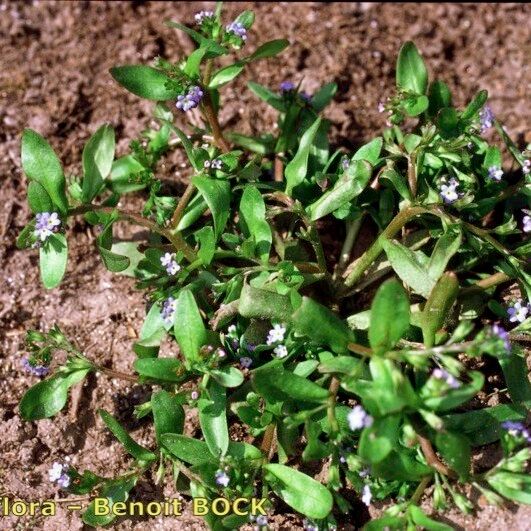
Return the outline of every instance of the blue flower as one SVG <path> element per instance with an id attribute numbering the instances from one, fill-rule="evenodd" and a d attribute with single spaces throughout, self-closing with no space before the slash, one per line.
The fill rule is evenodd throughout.
<path id="1" fill-rule="evenodd" d="M 195 22 L 200 25 L 205 19 L 214 18 L 214 14 L 213 11 L 201 11 L 194 15 Z"/>
<path id="2" fill-rule="evenodd" d="M 162 311 L 161 313 L 164 323 L 169 326 L 173 324 L 177 301 L 171 296 L 164 301 Z"/>
<path id="3" fill-rule="evenodd" d="M 22 362 L 23 367 L 28 371 L 37 376 L 41 377 L 47 375 L 49 371 L 49 367 L 42 365 L 32 365 L 29 360 L 28 358 L 24 358 Z"/>
<path id="4" fill-rule="evenodd" d="M 295 86 L 293 82 L 289 81 L 283 81 L 280 85 L 280 90 L 283 92 L 289 92 L 295 90 Z"/>
<path id="5" fill-rule="evenodd" d="M 226 27 L 226 31 L 235 35 L 239 37 L 244 41 L 247 39 L 247 31 L 245 27 L 244 27 L 242 23 L 235 21 L 234 21 Z"/>
<path id="6" fill-rule="evenodd" d="M 494 115 L 490 107 L 487 105 L 481 110 L 479 114 L 480 120 L 480 132 L 482 133 L 493 126 Z"/>
<path id="7" fill-rule="evenodd" d="M 230 477 L 225 471 L 219 470 L 215 472 L 215 478 L 216 484 L 223 487 L 227 487 L 230 481 Z"/>
<path id="8" fill-rule="evenodd" d="M 43 242 L 49 238 L 53 233 L 58 231 L 61 224 L 61 220 L 59 218 L 58 213 L 54 212 L 43 212 L 36 214 L 36 220 L 34 234 L 39 240 Z"/>
<path id="9" fill-rule="evenodd" d="M 489 178 L 498 182 L 500 181 L 503 176 L 503 171 L 497 166 L 490 166 L 488 169 L 488 174 Z"/>
<path id="10" fill-rule="evenodd" d="M 181 268 L 175 259 L 175 253 L 169 253 L 167 252 L 160 258 L 161 264 L 165 267 L 168 274 L 174 276 Z"/>
<path id="11" fill-rule="evenodd" d="M 354 431 L 371 426 L 373 422 L 373 418 L 368 414 L 361 405 L 356 405 L 349 413 L 347 416 L 348 423 L 351 430 Z"/>
<path id="12" fill-rule="evenodd" d="M 440 186 L 440 195 L 445 203 L 450 204 L 454 202 L 459 199 L 459 194 L 457 191 L 457 187 L 459 186 L 459 182 L 455 178 L 451 178 L 448 182 L 444 181 Z"/>
<path id="13" fill-rule="evenodd" d="M 509 339 L 509 335 L 507 331 L 501 326 L 496 323 L 492 326 L 491 330 L 494 335 L 503 340 L 504 344 L 506 350 L 509 351 L 511 350 L 511 345 Z"/>
<path id="14" fill-rule="evenodd" d="M 522 220 L 523 224 L 523 232 L 527 233 L 531 232 L 531 215 L 529 215 L 529 211 L 525 210 L 522 211 L 525 213 Z"/>
<path id="15" fill-rule="evenodd" d="M 66 489 L 70 484 L 70 477 L 67 472 L 69 467 L 65 464 L 54 462 L 48 473 L 50 481 L 58 484 L 62 488 Z"/>
<path id="16" fill-rule="evenodd" d="M 502 428 L 506 430 L 510 435 L 517 437 L 523 437 L 527 442 L 531 442 L 531 435 L 525 426 L 521 422 L 515 421 L 506 421 L 501 423 Z"/>
<path id="17" fill-rule="evenodd" d="M 199 86 L 192 86 L 185 95 L 179 95 L 177 99 L 176 106 L 177 108 L 186 112 L 198 106 L 204 94 L 202 90 Z"/>

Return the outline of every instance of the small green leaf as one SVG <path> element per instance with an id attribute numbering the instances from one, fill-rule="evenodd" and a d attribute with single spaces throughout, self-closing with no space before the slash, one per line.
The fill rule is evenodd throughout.
<path id="1" fill-rule="evenodd" d="M 49 212 L 53 212 L 54 209 L 52 200 L 46 190 L 39 182 L 35 181 L 30 181 L 28 185 L 27 193 L 28 201 L 30 207 L 33 213 Z"/>
<path id="2" fill-rule="evenodd" d="M 180 291 L 176 303 L 174 331 L 175 337 L 183 355 L 188 363 L 200 360 L 199 350 L 208 342 L 206 330 L 193 294 L 189 289 L 184 289 Z"/>
<path id="3" fill-rule="evenodd" d="M 427 298 L 435 285 L 435 280 L 429 275 L 426 267 L 420 263 L 414 253 L 409 249 L 403 245 L 393 240 L 388 240 L 381 237 L 381 244 L 393 268 L 402 281 L 416 292 Z"/>
<path id="4" fill-rule="evenodd" d="M 474 118 L 474 117 L 482 108 L 488 100 L 488 93 L 485 89 L 478 92 L 478 93 L 465 109 L 461 115 L 461 121 L 468 121 Z"/>
<path id="5" fill-rule="evenodd" d="M 229 438 L 226 411 L 226 389 L 216 382 L 211 380 L 208 385 L 208 398 L 202 396 L 199 400 L 198 405 L 200 426 L 207 445 L 212 455 L 218 458 L 225 455 L 229 446 Z"/>
<path id="6" fill-rule="evenodd" d="M 378 290 L 371 306 L 371 322 L 368 336 L 371 347 L 376 354 L 382 354 L 393 348 L 396 343 L 400 340 L 409 327 L 410 311 L 410 307 L 408 298 L 402 286 L 398 281 L 391 279 L 383 284 Z"/>
<path id="7" fill-rule="evenodd" d="M 327 308 L 308 297 L 303 297 L 302 303 L 292 316 L 292 322 L 297 333 L 310 337 L 316 343 L 329 346 L 334 351 L 340 354 L 345 354 L 348 350 L 347 346 L 349 342 L 354 340 L 353 334 L 345 322 L 338 317 Z M 319 322 L 319 326 L 315 325 Z"/>
<path id="8" fill-rule="evenodd" d="M 182 363 L 180 360 L 173 358 L 141 358 L 134 361 L 134 368 L 141 377 L 169 382 L 178 382 L 182 380 L 182 376 L 180 374 L 182 370 Z"/>
<path id="9" fill-rule="evenodd" d="M 313 519 L 324 519 L 331 512 L 333 504 L 333 499 L 332 495 L 328 489 L 314 479 L 291 467 L 278 464 L 266 464 L 263 468 L 268 473 L 268 479 L 274 492 L 291 507 L 302 514 Z"/>
<path id="10" fill-rule="evenodd" d="M 206 226 L 197 231 L 196 231 L 194 235 L 199 243 L 200 247 L 197 253 L 198 258 L 202 261 L 203 265 L 207 266 L 210 264 L 214 256 L 216 247 L 216 243 L 213 228 L 209 226 Z"/>
<path id="11" fill-rule="evenodd" d="M 229 65 L 215 72 L 208 86 L 209 89 L 216 89 L 221 87 L 228 83 L 238 76 L 242 71 L 245 65 L 244 63 L 239 62 Z"/>
<path id="12" fill-rule="evenodd" d="M 192 183 L 196 186 L 208 205 L 212 214 L 216 239 L 217 241 L 224 229 L 230 214 L 230 201 L 231 195 L 229 182 L 223 180 L 213 179 L 203 176 L 197 175 L 192 178 Z"/>
<path id="13" fill-rule="evenodd" d="M 399 436 L 399 431 L 402 415 L 391 415 L 386 417 L 376 419 L 370 427 L 363 430 L 359 442 L 359 456 L 370 464 L 379 462 L 386 458 L 397 444 Z"/>
<path id="14" fill-rule="evenodd" d="M 432 519 L 427 516 L 420 507 L 413 505 L 409 505 L 408 510 L 414 523 L 418 526 L 427 531 L 453 531 L 454 528 L 450 526 Z"/>
<path id="15" fill-rule="evenodd" d="M 149 100 L 160 101 L 175 99 L 179 93 L 179 89 L 174 86 L 170 78 L 162 72 L 154 68 L 143 65 L 128 65 L 111 68 L 110 72 L 113 78 L 120 84 L 129 91 L 138 96 Z"/>
<path id="16" fill-rule="evenodd" d="M 129 434 L 117 420 L 105 410 L 101 409 L 98 411 L 103 421 L 113 434 L 124 447 L 128 453 L 134 457 L 137 460 L 141 462 L 150 462 L 156 460 L 156 455 L 134 441 Z"/>
<path id="17" fill-rule="evenodd" d="M 322 111 L 332 100 L 334 96 L 337 91 L 337 83 L 329 83 L 320 88 L 311 98 L 311 104 L 313 108 L 316 112 Z"/>
<path id="18" fill-rule="evenodd" d="M 68 252 L 67 243 L 65 235 L 61 233 L 57 233 L 49 236 L 45 243 L 39 249 L 41 278 L 44 286 L 48 289 L 52 289 L 59 285 L 66 271 Z"/>
<path id="19" fill-rule="evenodd" d="M 128 499 L 129 493 L 136 484 L 138 476 L 134 475 L 112 480 L 107 480 L 98 494 L 100 498 L 107 498 L 109 510 L 108 514 L 96 514 L 95 509 L 95 500 L 91 503 L 83 514 L 82 520 L 86 524 L 95 527 L 106 526 L 118 517 L 113 512 L 112 507 L 115 503 L 124 502 Z"/>
<path id="20" fill-rule="evenodd" d="M 249 29 L 250 29 L 253 24 L 255 19 L 255 15 L 253 11 L 249 10 L 246 10 L 241 13 L 238 16 L 235 20 L 235 22 L 242 24 L 244 28 Z"/>
<path id="21" fill-rule="evenodd" d="M 351 162 L 364 160 L 369 162 L 373 167 L 378 163 L 383 145 L 383 137 L 377 137 L 368 143 L 360 147 L 351 158 Z"/>
<path id="22" fill-rule="evenodd" d="M 353 162 L 332 189 L 323 194 L 320 198 L 309 206 L 308 209 L 312 221 L 319 219 L 332 212 L 349 202 L 360 194 L 365 188 L 370 180 L 372 168 L 369 162 L 362 160 L 358 160 Z"/>
<path id="23" fill-rule="evenodd" d="M 199 77 L 200 73 L 200 65 L 205 55 L 208 51 L 208 48 L 204 47 L 200 47 L 195 50 L 189 55 L 183 70 L 184 73 L 191 78 L 195 78 Z"/>
<path id="24" fill-rule="evenodd" d="M 289 41 L 283 39 L 279 39 L 266 42 L 257 48 L 250 56 L 245 59 L 248 62 L 254 61 L 275 56 L 282 52 L 289 44 Z"/>
<path id="25" fill-rule="evenodd" d="M 434 411 L 448 411 L 457 407 L 467 402 L 473 397 L 482 389 L 484 382 L 484 377 L 479 371 L 470 371 L 469 375 L 472 381 L 468 384 L 464 384 L 455 389 L 451 389 L 443 396 L 429 397 L 424 400 L 425 407 Z"/>
<path id="26" fill-rule="evenodd" d="M 409 97 L 402 101 L 402 107 L 408 116 L 415 117 L 427 110 L 429 106 L 429 100 L 427 96 L 423 95 Z"/>
<path id="27" fill-rule="evenodd" d="M 456 233 L 455 232 L 447 231 L 438 239 L 428 263 L 428 272 L 431 277 L 436 280 L 439 279 L 444 272 L 450 260 L 459 250 L 462 244 L 462 237 L 460 232 Z"/>
<path id="28" fill-rule="evenodd" d="M 98 249 L 101 256 L 104 264 L 107 269 L 112 272 L 121 272 L 127 269 L 130 265 L 130 261 L 128 257 L 115 253 L 99 245 Z"/>
<path id="29" fill-rule="evenodd" d="M 397 88 L 403 90 L 412 92 L 419 95 L 425 94 L 428 86 L 428 73 L 424 62 L 413 42 L 407 41 L 401 48 L 398 56 L 396 72 L 396 80 Z"/>
<path id="30" fill-rule="evenodd" d="M 291 317 L 293 309 L 289 296 L 279 294 L 273 291 L 253 287 L 249 284 L 244 284 L 241 292 L 238 309 L 241 316 L 248 318 L 270 319 L 287 322 Z"/>
<path id="31" fill-rule="evenodd" d="M 268 88 L 258 84 L 254 82 L 248 82 L 248 88 L 261 99 L 277 110 L 281 112 L 285 112 L 285 103 L 282 97 Z"/>
<path id="32" fill-rule="evenodd" d="M 86 376 L 90 369 L 81 369 L 72 372 L 65 376 L 59 373 L 33 386 L 25 393 L 20 402 L 19 406 L 21 417 L 28 421 L 52 417 L 62 409 L 66 403 L 68 395 L 68 389 L 72 386 L 80 381 Z"/>
<path id="33" fill-rule="evenodd" d="M 436 116 L 439 111 L 443 108 L 452 106 L 452 96 L 450 91 L 448 87 L 444 82 L 436 80 L 430 84 L 429 95 L 429 103 L 428 114 L 432 117 Z"/>
<path id="34" fill-rule="evenodd" d="M 244 378 L 242 372 L 238 369 L 234 367 L 224 367 L 220 369 L 214 369 L 210 371 L 211 376 L 217 381 L 221 386 L 230 388 L 237 387 L 242 384 Z"/>
<path id="35" fill-rule="evenodd" d="M 515 352 L 511 352 L 511 354 L 505 357 L 500 357 L 498 360 L 502 369 L 511 400 L 515 403 L 521 403 L 531 407 L 531 384 L 528 377 L 528 371 L 525 357 L 519 355 Z"/>
<path id="36" fill-rule="evenodd" d="M 301 138 L 297 152 L 292 160 L 287 165 L 285 169 L 286 183 L 287 181 L 286 193 L 291 195 L 295 187 L 301 184 L 307 176 L 308 159 L 313 142 L 321 123 L 321 118 L 317 118 L 313 124 L 307 129 Z"/>
<path id="37" fill-rule="evenodd" d="M 46 191 L 56 207 L 62 214 L 66 214 L 68 209 L 68 203 L 65 190 L 65 180 L 62 168 L 59 160 L 51 147 L 44 138 L 34 131 L 30 129 L 25 129 L 22 136 L 21 155 L 22 165 L 24 172 L 29 179 L 38 182 Z"/>
<path id="38" fill-rule="evenodd" d="M 453 432 L 444 431 L 436 433 L 435 444 L 437 449 L 447 463 L 454 471 L 458 473 L 461 478 L 465 480 L 468 478 L 471 464 L 471 453 L 470 444 L 467 438 L 461 434 Z"/>
<path id="39" fill-rule="evenodd" d="M 162 443 L 162 437 L 164 434 L 171 433 L 177 434 L 182 432 L 184 428 L 185 414 L 182 405 L 179 404 L 175 396 L 163 390 L 152 394 L 150 402 L 152 407 L 156 438 L 159 445 Z"/>
<path id="40" fill-rule="evenodd" d="M 439 111 L 437 115 L 436 122 L 440 130 L 441 134 L 445 139 L 454 138 L 460 134 L 459 121 L 459 117 L 456 110 L 453 108 L 444 108 Z"/>
<path id="41" fill-rule="evenodd" d="M 178 434 L 172 433 L 167 433 L 160 436 L 162 445 L 170 451 L 175 457 L 192 465 L 201 465 L 205 463 L 210 463 L 215 461 L 209 451 L 207 444 L 203 441 Z"/>
<path id="42" fill-rule="evenodd" d="M 240 204 L 240 210 L 241 220 L 244 225 L 244 233 L 246 237 L 253 236 L 256 244 L 256 254 L 264 261 L 268 261 L 272 238 L 271 228 L 266 220 L 266 210 L 264 201 L 258 189 L 254 185 L 249 185 L 245 187 Z"/>

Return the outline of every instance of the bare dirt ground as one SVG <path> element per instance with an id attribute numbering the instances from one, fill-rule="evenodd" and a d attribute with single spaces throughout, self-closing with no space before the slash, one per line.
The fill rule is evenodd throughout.
<path id="1" fill-rule="evenodd" d="M 107 70 L 115 64 L 148 63 L 157 55 L 176 61 L 191 47 L 186 38 L 163 24 L 168 19 L 191 23 L 195 12 L 213 7 L 211 2 L 0 2 L 0 238 L 1 289 L 0 294 L 0 455 L 0 494 L 30 500 L 61 497 L 46 476 L 53 461 L 70 460 L 76 467 L 109 476 L 126 469 L 128 458 L 103 427 L 96 410 L 103 407 L 125 421 L 135 404 L 141 403 L 150 391 L 101 376 L 87 379 L 77 408 L 70 407 L 51 420 L 29 423 L 21 420 L 16 406 L 24 391 L 37 381 L 21 369 L 26 328 L 48 329 L 56 322 L 100 363 L 127 372 L 134 357 L 130 346 L 143 321 L 145 302 L 131 279 L 112 275 L 102 267 L 93 244 L 94 234 L 80 221 L 69 228 L 70 256 L 67 275 L 60 287 L 48 293 L 39 283 L 36 251 L 16 251 L 14 239 L 31 216 L 25 203 L 26 182 L 20 170 L 19 144 L 22 128 L 32 127 L 48 138 L 62 159 L 67 174 L 79 173 L 82 145 L 103 122 L 111 122 L 117 132 L 119 154 L 125 153 L 128 144 L 149 122 L 151 104 L 126 93 L 112 79 Z M 413 39 L 422 51 L 432 74 L 448 82 L 459 105 L 465 103 L 481 87 L 490 91 L 492 108 L 521 146 L 531 140 L 529 124 L 530 43 L 528 36 L 531 8 L 529 4 L 472 4 L 270 3 L 240 4 L 227 2 L 225 15 L 227 22 L 244 8 L 253 7 L 258 20 L 246 46 L 253 48 L 259 41 L 287 37 L 293 45 L 278 58 L 251 66 L 242 81 L 224 91 L 225 107 L 220 120 L 229 128 L 245 132 L 268 131 L 276 117 L 244 87 L 247 79 L 275 87 L 284 79 L 303 80 L 303 88 L 310 93 L 325 82 L 336 81 L 340 89 L 326 116 L 333 122 L 333 142 L 351 149 L 381 130 L 384 118 L 376 110 L 377 102 L 393 90 L 395 57 L 403 40 Z M 446 515 L 446 521 L 459 530 L 531 530 L 531 509 L 511 505 L 499 509 L 485 506 L 480 498 L 474 515 L 465 517 L 452 509 Z M 79 514 L 62 508 L 54 518 L 0 517 L 0 529 L 82 530 Z M 116 530 L 205 529 L 203 522 L 187 510 L 181 518 L 124 519 L 113 525 Z M 148 479 L 135 488 L 134 498 L 148 500 L 177 494 L 169 487 L 160 488 Z M 272 529 L 302 529 L 300 518 L 280 514 L 272 519 Z M 152 437 L 146 423 L 128 421 L 136 439 L 148 443 Z M 170 176 L 181 170 L 182 159 L 176 154 L 160 169 Z M 353 514 L 346 530 L 361 527 L 367 515 Z M 369 511 L 378 513 L 378 504 Z"/>

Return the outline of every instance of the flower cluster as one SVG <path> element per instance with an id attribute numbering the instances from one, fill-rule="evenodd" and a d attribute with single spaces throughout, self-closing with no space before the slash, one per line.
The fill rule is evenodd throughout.
<path id="1" fill-rule="evenodd" d="M 281 81 L 280 88 L 281 92 L 285 93 L 286 92 L 290 92 L 294 90 L 295 90 L 295 85 L 293 82 L 289 81 L 283 81 L 282 83 Z"/>
<path id="2" fill-rule="evenodd" d="M 493 126 L 494 114 L 489 106 L 485 106 L 479 113 L 480 121 L 480 132 L 482 133 Z"/>
<path id="3" fill-rule="evenodd" d="M 448 204 L 452 203 L 459 199 L 459 194 L 457 191 L 457 187 L 459 186 L 459 182 L 453 177 L 446 182 L 444 180 L 440 186 L 440 195 L 444 202 Z"/>
<path id="4" fill-rule="evenodd" d="M 61 220 L 56 212 L 45 212 L 36 214 L 36 220 L 34 234 L 39 241 L 43 242 L 49 238 L 52 234 L 58 231 L 61 224 Z"/>
<path id="5" fill-rule="evenodd" d="M 186 112 L 191 109 L 196 108 L 199 104 L 204 94 L 202 90 L 199 86 L 192 86 L 185 95 L 179 95 L 177 99 L 176 106 L 177 108 Z"/>
<path id="6" fill-rule="evenodd" d="M 216 484 L 223 487 L 227 487 L 230 481 L 230 477 L 229 476 L 226 472 L 222 470 L 218 470 L 215 474 L 215 478 Z"/>
<path id="7" fill-rule="evenodd" d="M 168 274 L 174 276 L 181 268 L 175 259 L 175 253 L 167 253 L 160 258 L 161 265 L 165 267 Z"/>
<path id="8" fill-rule="evenodd" d="M 493 180 L 499 182 L 503 176 L 503 171 L 500 167 L 496 166 L 490 166 L 488 169 L 488 177 Z"/>
<path id="9" fill-rule="evenodd" d="M 24 358 L 22 362 L 23 367 L 28 371 L 33 374 L 40 377 L 47 375 L 49 371 L 49 367 L 48 367 L 44 365 L 32 365 L 29 359 L 28 358 Z"/>
<path id="10" fill-rule="evenodd" d="M 492 326 L 491 330 L 494 335 L 503 340 L 506 351 L 510 351 L 511 349 L 511 345 L 509 339 L 509 335 L 507 331 L 501 326 L 496 323 Z"/>
<path id="11" fill-rule="evenodd" d="M 531 171 L 531 160 L 527 159 L 525 159 L 522 166 L 522 172 L 526 175 L 530 173 Z"/>
<path id="12" fill-rule="evenodd" d="M 354 431 L 371 426 L 373 422 L 373 418 L 367 413 L 361 405 L 356 405 L 348 414 L 347 419 L 350 429 Z"/>
<path id="13" fill-rule="evenodd" d="M 218 159 L 214 159 L 210 161 L 209 160 L 205 161 L 203 165 L 205 169 L 216 169 L 221 170 L 223 164 L 221 160 Z"/>
<path id="14" fill-rule="evenodd" d="M 171 296 L 164 301 L 162 311 L 161 313 L 164 323 L 169 326 L 173 324 L 177 301 Z"/>
<path id="15" fill-rule="evenodd" d="M 48 473 L 50 482 L 56 482 L 58 486 L 64 489 L 68 488 L 70 484 L 70 477 L 67 472 L 68 472 L 69 466 L 65 464 L 54 462 Z"/>
<path id="16" fill-rule="evenodd" d="M 226 27 L 226 31 L 235 35 L 239 37 L 244 41 L 247 39 L 247 31 L 245 27 L 244 27 L 242 23 L 235 21 L 227 26 Z"/>
<path id="17" fill-rule="evenodd" d="M 248 357 L 244 356 L 246 357 L 241 357 L 239 361 L 240 361 L 240 365 L 244 368 L 250 368 L 253 362 L 252 358 Z"/>
<path id="18" fill-rule="evenodd" d="M 501 424 L 502 428 L 506 430 L 510 435 L 517 437 L 522 437 L 529 443 L 531 443 L 531 435 L 528 430 L 521 422 L 513 421 L 506 421 Z"/>
<path id="19" fill-rule="evenodd" d="M 509 319 L 509 321 L 513 323 L 517 322 L 522 323 L 527 319 L 530 309 L 530 305 L 523 304 L 523 300 L 518 300 L 512 306 L 508 308 L 507 312 Z"/>
<path id="20" fill-rule="evenodd" d="M 444 369 L 437 368 L 433 370 L 431 376 L 438 380 L 444 381 L 450 388 L 455 389 L 460 387 L 460 382 L 452 375 Z"/>
<path id="21" fill-rule="evenodd" d="M 526 233 L 531 232 L 531 211 L 525 210 L 523 210 L 524 214 L 522 221 L 523 225 L 523 231 Z"/>
<path id="22" fill-rule="evenodd" d="M 214 12 L 212 11 L 200 11 L 194 15 L 195 22 L 199 25 L 202 24 L 205 19 L 213 18 L 214 16 Z"/>
<path id="23" fill-rule="evenodd" d="M 286 331 L 285 327 L 279 324 L 274 324 L 273 329 L 270 330 L 266 341 L 268 346 L 272 344 L 282 342 L 284 339 Z"/>

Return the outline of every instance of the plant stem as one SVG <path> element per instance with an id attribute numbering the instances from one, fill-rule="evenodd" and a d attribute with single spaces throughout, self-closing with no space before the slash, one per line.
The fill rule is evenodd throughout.
<path id="1" fill-rule="evenodd" d="M 96 370 L 97 370 L 107 375 L 107 376 L 117 378 L 131 382 L 138 383 L 138 378 L 132 375 L 104 367 L 103 366 L 95 365 Z"/>
<path id="2" fill-rule="evenodd" d="M 329 396 L 327 404 L 327 415 L 328 421 L 330 428 L 330 438 L 332 439 L 336 437 L 339 431 L 339 427 L 335 413 L 335 408 L 340 382 L 337 377 L 333 376 L 329 388 Z"/>
<path id="3" fill-rule="evenodd" d="M 173 234 L 168 230 L 158 225 L 154 222 L 141 216 L 133 212 L 118 209 L 114 207 L 110 207 L 101 205 L 87 205 L 74 208 L 69 210 L 69 215 L 78 215 L 93 211 L 97 211 L 107 214 L 117 213 L 120 219 L 128 221 L 147 228 L 154 232 L 166 237 L 177 251 L 181 251 L 187 260 L 190 262 L 196 261 L 196 255 L 192 248 L 188 245 L 180 233 Z"/>
<path id="4" fill-rule="evenodd" d="M 282 182 L 284 178 L 284 168 L 282 158 L 281 160 L 282 153 L 278 153 L 275 155 L 274 164 L 274 180 L 278 182 Z"/>
<path id="5" fill-rule="evenodd" d="M 209 124 L 212 131 L 213 136 L 215 142 L 221 150 L 225 153 L 230 152 L 230 147 L 223 135 L 216 113 L 214 109 L 210 95 L 207 89 L 205 87 L 205 93 L 203 97 L 203 110 L 205 117 Z"/>
<path id="6" fill-rule="evenodd" d="M 419 502 L 427 486 L 429 485 L 433 478 L 433 476 L 425 476 L 421 481 L 417 487 L 410 500 L 411 503 L 416 504 Z"/>
<path id="7" fill-rule="evenodd" d="M 337 267 L 337 272 L 340 273 L 344 270 L 350 258 L 351 253 L 358 234 L 361 227 L 362 222 L 364 218 L 364 212 L 360 217 L 353 221 L 346 222 L 347 231 L 344 243 L 341 250 L 340 257 Z"/>
<path id="8" fill-rule="evenodd" d="M 417 197 L 416 196 L 417 190 L 417 184 L 416 165 L 415 158 L 412 153 L 408 159 L 408 182 L 411 193 L 413 198 Z"/>
<path id="9" fill-rule="evenodd" d="M 405 224 L 418 215 L 425 213 L 430 213 L 430 210 L 423 207 L 409 207 L 398 213 L 366 252 L 355 262 L 353 267 L 345 281 L 346 287 L 352 287 L 361 277 L 365 271 L 379 255 L 383 251 L 381 240 L 391 238 L 399 232 Z"/>
<path id="10" fill-rule="evenodd" d="M 186 207 L 195 190 L 195 186 L 191 183 L 189 183 L 183 194 L 180 199 L 174 212 L 171 220 L 170 225 L 173 229 L 177 229 L 179 223 L 183 216 Z"/>
<path id="11" fill-rule="evenodd" d="M 349 343 L 347 346 L 348 349 L 353 352 L 357 354 L 365 357 L 366 356 L 372 356 L 373 353 L 371 349 L 362 345 L 355 343 Z"/>
<path id="12" fill-rule="evenodd" d="M 456 474 L 452 470 L 439 460 L 436 454 L 430 441 L 426 438 L 418 433 L 417 432 L 417 437 L 422 451 L 425 457 L 428 464 L 439 473 L 452 478 L 456 478 Z"/>

